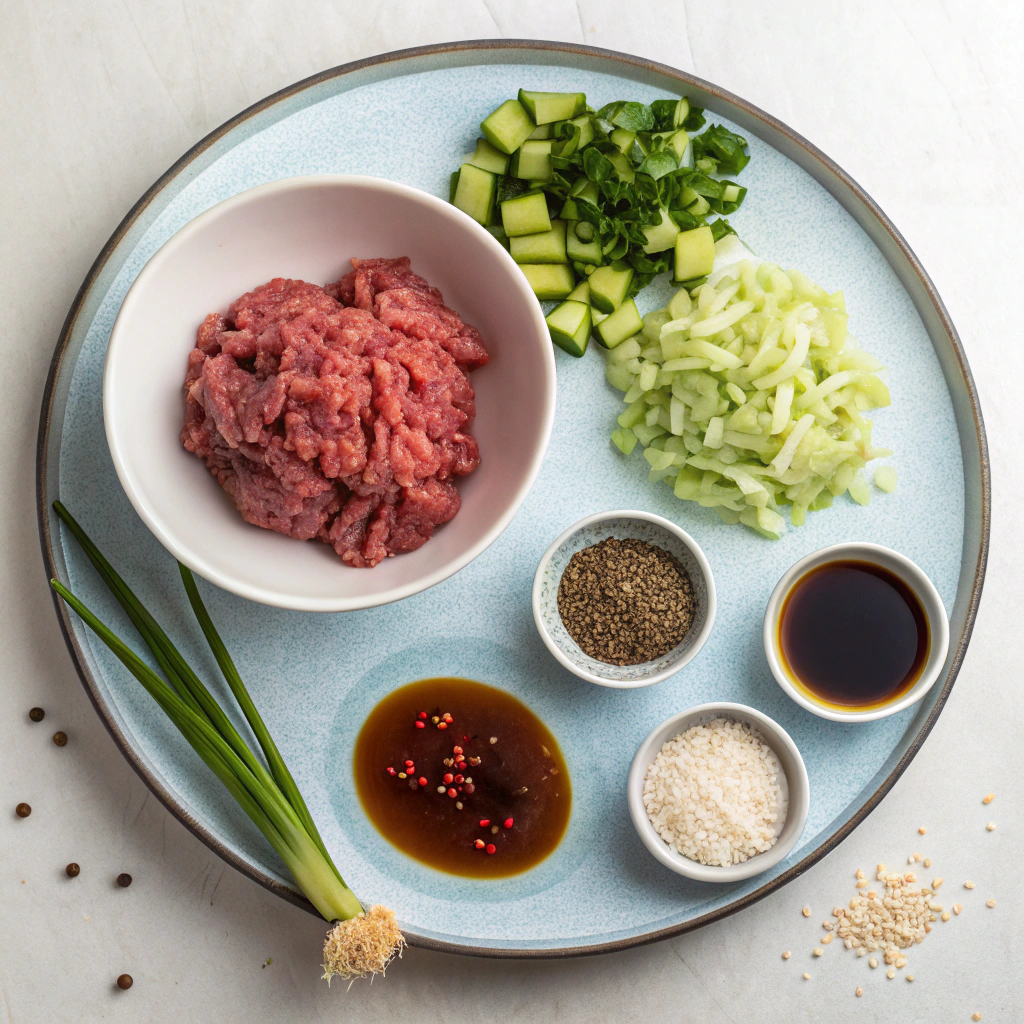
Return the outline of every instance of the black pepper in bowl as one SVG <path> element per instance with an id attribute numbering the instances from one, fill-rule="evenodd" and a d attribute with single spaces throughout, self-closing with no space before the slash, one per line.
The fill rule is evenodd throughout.
<path id="1" fill-rule="evenodd" d="M 683 641 L 693 621 L 696 605 L 690 578 L 679 560 L 662 548 L 642 540 L 609 538 L 574 553 L 560 578 L 557 600 L 559 614 L 569 635 L 587 655 L 605 663 L 621 666 L 647 663 L 667 654 Z"/>

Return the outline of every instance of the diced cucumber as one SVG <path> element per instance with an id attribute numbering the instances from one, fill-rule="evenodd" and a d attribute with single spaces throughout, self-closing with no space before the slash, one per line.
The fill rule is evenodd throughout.
<path id="1" fill-rule="evenodd" d="M 567 233 L 567 255 L 570 260 L 591 265 L 600 265 L 603 261 L 601 241 L 590 224 L 584 221 L 580 221 L 571 225 Z M 576 231 L 577 227 L 591 228 L 591 237 L 588 241 L 579 236 L 587 232 Z"/>
<path id="2" fill-rule="evenodd" d="M 538 125 L 530 135 L 530 140 L 544 140 L 552 138 L 552 123 L 545 123 L 547 124 Z"/>
<path id="3" fill-rule="evenodd" d="M 523 143 L 513 156 L 511 164 L 511 174 L 522 179 L 541 182 L 550 179 L 552 172 L 551 160 L 552 142 L 548 140 L 528 140 Z"/>
<path id="4" fill-rule="evenodd" d="M 662 207 L 661 214 L 661 221 L 657 225 L 645 227 L 644 234 L 647 241 L 644 247 L 644 252 L 650 254 L 664 251 L 672 247 L 679 232 L 679 228 L 666 210 Z"/>
<path id="5" fill-rule="evenodd" d="M 589 277 L 592 304 L 602 312 L 610 314 L 620 307 L 628 292 L 633 279 L 633 270 L 629 267 L 608 265 L 599 267 Z"/>
<path id="6" fill-rule="evenodd" d="M 585 201 L 596 207 L 600 206 L 600 190 L 598 184 L 582 177 L 573 186 L 560 214 L 564 219 L 573 220 L 579 220 L 580 216 L 576 205 L 577 201 Z"/>
<path id="7" fill-rule="evenodd" d="M 510 236 L 510 251 L 515 262 L 523 264 L 554 263 L 567 263 L 566 238 L 566 221 L 553 220 L 549 230 L 526 235 Z"/>
<path id="8" fill-rule="evenodd" d="M 571 266 L 564 264 L 521 264 L 520 268 L 538 299 L 542 301 L 561 301 L 567 297 L 575 285 L 575 280 Z"/>
<path id="9" fill-rule="evenodd" d="M 584 280 L 579 282 L 567 298 L 569 300 L 590 303 L 590 291 L 589 280 Z"/>
<path id="10" fill-rule="evenodd" d="M 698 196 L 696 200 L 691 205 L 686 208 L 688 212 L 697 217 L 704 217 L 710 210 L 710 204 L 706 198 L 702 196 Z"/>
<path id="11" fill-rule="evenodd" d="M 500 203 L 502 226 L 509 237 L 531 234 L 550 230 L 551 225 L 546 198 L 542 192 L 523 195 Z"/>
<path id="12" fill-rule="evenodd" d="M 481 123 L 481 130 L 487 141 L 502 153 L 513 154 L 531 135 L 536 125 L 523 105 L 516 100 L 512 99 L 502 104 Z"/>
<path id="13" fill-rule="evenodd" d="M 475 166 L 495 174 L 503 175 L 507 172 L 510 156 L 499 151 L 485 139 L 478 139 L 473 157 L 470 162 Z"/>
<path id="14" fill-rule="evenodd" d="M 621 304 L 617 310 L 605 318 L 597 327 L 597 332 L 606 347 L 612 349 L 634 335 L 643 328 L 643 323 L 633 299 L 628 299 Z M 655 373 L 658 367 L 653 363 L 648 365 L 654 367 Z"/>
<path id="15" fill-rule="evenodd" d="M 487 229 L 507 250 L 509 247 L 509 238 L 503 227 L 499 225 L 489 225 Z"/>
<path id="16" fill-rule="evenodd" d="M 692 309 L 692 301 L 688 292 L 684 289 L 679 289 L 672 298 L 669 303 L 667 308 L 671 319 L 679 319 L 688 315 Z"/>
<path id="17" fill-rule="evenodd" d="M 455 171 L 451 173 L 449 180 L 449 203 L 454 204 L 455 195 L 459 178 L 459 171 Z"/>
<path id="18" fill-rule="evenodd" d="M 607 158 L 612 164 L 620 180 L 631 184 L 635 178 L 635 172 L 632 165 L 626 156 L 621 153 L 616 152 L 614 153 L 605 154 Z"/>
<path id="19" fill-rule="evenodd" d="M 581 357 L 585 354 L 591 330 L 591 313 L 589 304 L 581 301 L 567 300 L 556 307 L 546 318 L 553 342 L 571 355 Z"/>
<path id="20" fill-rule="evenodd" d="M 609 139 L 623 155 L 629 155 L 636 140 L 636 132 L 621 128 L 617 128 L 610 133 Z"/>
<path id="21" fill-rule="evenodd" d="M 454 205 L 480 223 L 486 226 L 489 222 L 496 192 L 497 175 L 471 164 L 463 164 L 460 168 L 453 201 Z"/>
<path id="22" fill-rule="evenodd" d="M 690 143 L 690 139 L 688 133 L 681 129 L 672 134 L 667 143 L 666 148 L 673 153 L 680 162 L 682 162 Z"/>
<path id="23" fill-rule="evenodd" d="M 727 203 L 731 203 L 735 202 L 739 199 L 741 191 L 741 187 L 734 184 L 728 184 L 724 186 L 722 197 L 723 202 Z"/>
<path id="24" fill-rule="evenodd" d="M 600 198 L 600 189 L 598 183 L 585 178 L 580 178 L 574 184 L 570 190 L 569 195 L 574 198 L 578 198 L 589 202 L 593 205 L 597 206 Z"/>
<path id="25" fill-rule="evenodd" d="M 570 123 L 580 128 L 580 137 L 577 149 L 578 151 L 591 143 L 594 138 L 594 127 L 592 118 L 588 115 L 572 118 Z"/>
<path id="26" fill-rule="evenodd" d="M 713 270 L 715 255 L 714 240 L 711 228 L 705 224 L 697 228 L 680 232 L 675 242 L 674 276 L 677 282 L 687 281 L 707 275 Z"/>
<path id="27" fill-rule="evenodd" d="M 583 113 L 586 108 L 586 96 L 582 93 L 533 92 L 520 89 L 518 96 L 519 102 L 527 111 L 537 125 L 547 124 L 554 121 L 571 119 Z"/>

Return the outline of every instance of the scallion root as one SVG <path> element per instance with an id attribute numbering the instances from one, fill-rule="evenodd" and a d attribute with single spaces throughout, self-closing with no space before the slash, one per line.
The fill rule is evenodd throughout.
<path id="1" fill-rule="evenodd" d="M 401 957 L 406 942 L 398 925 L 393 911 L 380 905 L 376 905 L 348 920 L 340 921 L 327 933 L 324 946 L 323 978 L 329 982 L 335 975 L 349 982 L 369 975 L 384 974 L 387 967 L 396 956 Z"/>

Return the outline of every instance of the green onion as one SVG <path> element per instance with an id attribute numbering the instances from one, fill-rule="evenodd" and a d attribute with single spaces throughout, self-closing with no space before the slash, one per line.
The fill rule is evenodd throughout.
<path id="1" fill-rule="evenodd" d="M 164 676 L 153 670 L 59 580 L 51 580 L 51 586 L 137 679 L 227 789 L 279 855 L 297 884 L 324 919 L 337 923 L 328 934 L 324 949 L 324 977 L 352 978 L 383 972 L 395 955 L 400 955 L 405 942 L 390 910 L 376 905 L 366 912 L 333 863 L 291 773 L 256 708 L 202 600 L 191 572 L 179 563 L 180 574 L 191 605 L 215 659 L 264 757 L 260 759 L 166 634 L 60 501 L 53 506 L 147 645 Z"/>

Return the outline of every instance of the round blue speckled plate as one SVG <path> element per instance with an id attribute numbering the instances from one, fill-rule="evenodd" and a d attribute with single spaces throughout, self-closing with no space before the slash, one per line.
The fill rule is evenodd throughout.
<path id="1" fill-rule="evenodd" d="M 846 292 L 854 335 L 889 366 L 894 406 L 875 415 L 875 442 L 895 449 L 901 487 L 863 509 L 844 499 L 772 544 L 648 483 L 642 458 L 622 459 L 606 439 L 622 397 L 605 384 L 598 354 L 577 361 L 558 351 L 559 395 L 554 436 L 539 479 L 509 529 L 488 551 L 446 583 L 395 605 L 338 616 L 291 613 L 246 602 L 206 585 L 203 593 L 306 797 L 334 857 L 360 898 L 392 906 L 412 942 L 446 950 L 508 956 L 570 955 L 624 947 L 698 926 L 748 904 L 795 876 L 840 841 L 880 800 L 921 744 L 949 692 L 964 653 L 979 599 L 988 540 L 988 466 L 980 410 L 963 352 L 929 279 L 892 225 L 848 176 L 788 128 L 743 101 L 675 70 L 623 55 L 565 44 L 494 40 L 393 53 L 326 72 L 257 104 L 204 140 L 165 175 L 131 212 L 100 255 L 77 298 L 57 348 L 42 412 L 38 482 L 41 535 L 48 572 L 63 577 L 107 619 L 128 628 L 77 549 L 65 543 L 48 508 L 59 493 L 195 661 L 211 676 L 171 560 L 136 517 L 118 485 L 103 436 L 100 378 L 107 339 L 122 297 L 147 258 L 180 226 L 221 199 L 283 176 L 332 172 L 380 175 L 445 196 L 449 172 L 472 143 L 479 120 L 521 86 L 544 90 L 584 90 L 596 106 L 616 98 L 652 99 L 682 92 L 749 138 L 752 160 L 742 176 L 750 195 L 732 222 L 754 251 Z M 486 883 L 441 874 L 402 855 L 372 829 L 350 787 L 350 756 L 359 725 L 380 696 L 409 680 L 445 674 L 466 676 L 512 690 L 540 715 L 559 739 L 572 773 L 575 801 L 567 838 L 547 862 L 519 877 Z M 795 559 L 827 543 L 857 539 L 886 544 L 910 556 L 932 577 L 951 617 L 951 647 L 944 678 L 918 706 L 885 720 L 852 728 L 817 718 L 789 701 L 772 679 L 761 649 L 761 617 L 773 584 Z M 531 620 L 530 587 L 538 558 L 558 532 L 586 514 L 610 508 L 645 508 L 678 522 L 699 541 L 712 565 L 718 587 L 719 618 L 704 651 L 680 673 L 660 685 L 632 692 L 596 688 L 561 669 L 541 644 Z M 755 705 L 781 723 L 799 745 L 810 775 L 811 803 L 805 831 L 790 857 L 766 874 L 734 886 L 705 886 L 669 873 L 644 851 L 630 823 L 623 789 L 636 746 L 654 725 L 678 711 L 714 699 Z M 126 756 L 168 808 L 232 865 L 303 906 L 272 851 L 134 681 L 61 606 L 57 609 L 72 654 L 96 708 Z M 641 296 L 646 309 L 661 303 L 668 291 L 652 287 Z"/>

